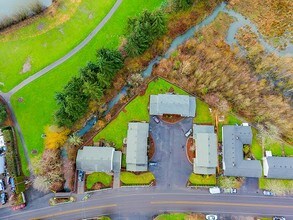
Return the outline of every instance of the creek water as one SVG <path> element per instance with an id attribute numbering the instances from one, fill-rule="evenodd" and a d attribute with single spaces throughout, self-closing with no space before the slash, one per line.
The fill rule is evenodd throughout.
<path id="1" fill-rule="evenodd" d="M 164 55 L 158 56 L 151 61 L 145 70 L 141 73 L 143 78 L 149 77 L 151 75 L 154 65 L 159 64 L 160 60 L 164 59 L 169 58 L 174 51 L 182 44 L 186 42 L 189 39 L 193 37 L 196 32 L 213 22 L 221 12 L 225 13 L 234 18 L 235 22 L 232 23 L 229 28 L 226 35 L 226 43 L 232 47 L 235 45 L 239 45 L 235 37 L 240 27 L 249 26 L 253 32 L 257 35 L 259 41 L 266 51 L 270 53 L 274 53 L 278 56 L 293 56 L 293 44 L 288 44 L 286 48 L 282 50 L 275 48 L 266 42 L 262 35 L 259 32 L 257 27 L 248 19 L 233 10 L 226 8 L 226 3 L 221 3 L 213 12 L 198 24 L 194 26 L 187 31 L 183 34 L 175 38 L 172 42 L 169 48 Z M 115 97 L 109 102 L 107 106 L 107 110 L 105 111 L 104 116 L 112 109 L 114 105 L 118 103 L 122 96 L 127 95 L 127 91 L 130 87 L 129 85 L 125 85 Z M 86 126 L 87 128 L 85 134 L 92 127 Z M 242 46 L 240 50 L 245 50 Z M 244 53 L 246 52 L 242 51 Z"/>
<path id="2" fill-rule="evenodd" d="M 44 7 L 47 7 L 51 5 L 52 4 L 52 0 L 0 0 L 0 21 L 7 17 L 12 17 L 22 10 L 29 10 L 33 4 L 37 2 L 41 3 Z"/>

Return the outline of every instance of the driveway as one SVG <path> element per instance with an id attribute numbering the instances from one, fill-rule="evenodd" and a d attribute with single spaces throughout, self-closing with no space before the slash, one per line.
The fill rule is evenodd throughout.
<path id="1" fill-rule="evenodd" d="M 181 121 L 175 124 L 171 124 L 161 121 L 157 124 L 151 117 L 150 119 L 150 132 L 152 136 L 155 143 L 155 153 L 152 160 L 158 162 L 157 166 L 153 167 L 150 167 L 150 171 L 153 172 L 156 177 L 156 186 L 163 189 L 176 188 L 185 188 L 189 176 L 192 172 L 192 166 L 187 159 L 186 154 L 185 146 L 187 138 L 184 136 L 185 132 L 191 128 L 193 123 L 192 118 L 185 118 Z"/>

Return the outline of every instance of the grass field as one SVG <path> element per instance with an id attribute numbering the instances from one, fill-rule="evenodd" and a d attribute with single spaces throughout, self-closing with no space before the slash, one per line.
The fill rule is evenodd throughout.
<path id="1" fill-rule="evenodd" d="M 235 177 L 220 176 L 218 179 L 218 183 L 219 187 L 226 188 L 235 188 L 239 189 L 240 188 L 242 184 L 242 180 Z"/>
<path id="2" fill-rule="evenodd" d="M 127 137 L 128 122 L 133 121 L 149 121 L 149 115 L 148 111 L 149 97 L 152 94 L 166 93 L 172 87 L 176 93 L 181 94 L 186 94 L 184 91 L 162 79 L 159 79 L 150 83 L 144 95 L 143 96 L 139 96 L 132 101 L 126 106 L 124 111 L 121 111 L 116 119 L 115 119 L 94 138 L 94 141 L 97 141 L 101 139 L 105 139 L 115 143 L 118 149 L 122 148 L 123 142 L 123 138 Z"/>
<path id="3" fill-rule="evenodd" d="M 225 125 L 229 125 L 240 124 L 243 122 L 237 118 L 234 114 L 233 114 L 230 113 L 225 116 L 225 120 L 223 122 L 219 122 L 218 131 L 218 141 L 221 142 L 222 142 L 222 126 Z"/>
<path id="4" fill-rule="evenodd" d="M 266 190 L 270 190 L 278 195 L 292 194 L 293 192 L 293 180 L 277 179 L 271 179 L 263 178 L 259 178 L 259 188 L 262 189 Z"/>
<path id="5" fill-rule="evenodd" d="M 23 147 L 19 137 L 18 132 L 14 132 L 16 133 L 17 141 L 17 145 L 20 157 L 21 165 L 23 174 L 26 176 L 30 176 L 30 174 L 27 160 L 26 159 Z"/>
<path id="6" fill-rule="evenodd" d="M 156 217 L 154 220 L 185 220 L 188 215 L 189 214 L 181 213 L 170 213 L 166 214 L 162 214 Z"/>
<path id="7" fill-rule="evenodd" d="M 150 184 L 154 179 L 155 181 L 155 177 L 151 172 L 147 172 L 136 175 L 136 174 L 129 172 L 121 172 L 120 178 L 121 182 L 125 185 L 146 185 Z"/>
<path id="8" fill-rule="evenodd" d="M 191 185 L 198 186 L 212 186 L 216 185 L 217 181 L 216 179 L 216 175 L 203 175 L 192 173 L 189 178 L 189 183 L 190 181 Z"/>
<path id="9" fill-rule="evenodd" d="M 96 183 L 102 183 L 105 187 L 109 187 L 111 185 L 112 181 L 112 176 L 107 174 L 103 172 L 94 172 L 87 176 L 86 183 L 86 187 L 87 189 L 91 189 L 94 185 Z"/>
<path id="10" fill-rule="evenodd" d="M 203 124 L 214 124 L 214 121 L 212 116 L 209 110 L 209 106 L 204 102 L 198 99 L 196 99 L 196 117 L 194 119 L 194 123 Z"/>
<path id="11" fill-rule="evenodd" d="M 0 77 L 0 82 L 4 82 L 5 86 L 0 89 L 7 92 L 23 80 L 63 56 L 86 37 L 99 23 L 109 11 L 114 4 L 116 0 L 102 0 L 98 1 L 86 0 L 78 1 L 62 0 L 57 8 L 54 16 L 47 15 L 41 16 L 32 23 L 17 30 L 9 32 L 10 33 L 0 35 L 0 60 L 6 60 L 0 63 L 0 68 L 1 72 Z M 28 59 L 31 64 L 31 70 L 25 73 L 21 73 L 23 65 Z"/>
<path id="12" fill-rule="evenodd" d="M 116 48 L 118 45 L 125 30 L 127 19 L 130 16 L 136 15 L 144 9 L 154 9 L 158 7 L 163 0 L 152 0 L 148 1 L 136 0 L 130 0 L 126 1 L 124 0 L 114 15 L 94 39 L 84 48 L 64 63 L 22 89 L 13 96 L 11 101 L 29 150 L 35 149 L 42 153 L 43 147 L 43 140 L 41 137 L 45 126 L 52 123 L 53 115 L 57 108 L 54 98 L 56 91 L 60 91 L 69 80 L 73 76 L 77 74 L 79 69 L 85 65 L 89 61 L 95 59 L 95 51 L 99 48 L 103 47 Z M 23 97 L 24 101 L 20 103 L 16 100 L 20 97 Z"/>

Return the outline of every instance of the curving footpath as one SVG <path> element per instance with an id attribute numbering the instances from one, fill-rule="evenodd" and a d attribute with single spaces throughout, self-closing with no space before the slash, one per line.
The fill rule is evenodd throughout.
<path id="1" fill-rule="evenodd" d="M 70 58 L 78 52 L 88 44 L 97 34 L 104 26 L 110 19 L 119 7 L 122 2 L 122 0 L 117 0 L 115 4 L 104 18 L 86 38 L 74 48 L 70 51 L 64 56 L 51 64 L 47 66 L 33 75 L 29 77 L 17 85 L 7 93 L 0 92 L 0 96 L 2 96 L 6 103 L 11 113 L 11 116 L 18 133 L 25 153 L 25 156 L 27 160 L 29 165 L 30 165 L 30 161 L 27 148 L 19 123 L 18 123 L 11 104 L 10 100 L 11 96 L 27 85 L 45 74 L 56 67 L 60 65 Z"/>
<path id="2" fill-rule="evenodd" d="M 155 188 L 125 188 L 114 190 L 97 192 L 90 198 L 86 201 L 82 201 L 80 196 L 78 202 L 50 207 L 43 203 L 36 207 L 26 207 L 30 210 L 23 210 L 19 212 L 15 212 L 4 210 L 0 212 L 1 219 L 11 219 L 15 220 L 34 219 L 60 219 L 65 220 L 84 219 L 88 217 L 93 217 L 103 215 L 110 215 L 114 219 L 151 219 L 152 216 L 167 211 L 212 213 L 220 215 L 227 219 L 232 215 L 241 216 L 241 215 L 252 216 L 285 216 L 287 220 L 293 219 L 293 197 L 268 197 L 260 195 L 223 194 L 213 195 L 206 192 L 200 192 L 189 189 L 175 190 L 177 189 L 165 190 L 160 190 Z"/>

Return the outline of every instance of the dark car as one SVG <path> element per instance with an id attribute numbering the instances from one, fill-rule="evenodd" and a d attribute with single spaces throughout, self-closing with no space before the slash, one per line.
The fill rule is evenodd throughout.
<path id="1" fill-rule="evenodd" d="M 78 173 L 78 181 L 82 182 L 84 178 L 84 171 L 79 170 Z"/>
<path id="2" fill-rule="evenodd" d="M 157 162 L 151 161 L 149 162 L 149 166 L 157 166 Z"/>
<path id="3" fill-rule="evenodd" d="M 7 193 L 3 192 L 2 192 L 0 196 L 1 203 L 2 205 L 6 204 L 7 200 Z"/>
<path id="4" fill-rule="evenodd" d="M 274 215 L 273 220 L 286 220 L 286 218 L 281 216 L 275 216 Z"/>
<path id="5" fill-rule="evenodd" d="M 0 191 L 4 191 L 5 189 L 5 185 L 3 179 L 1 179 L 0 182 Z"/>
<path id="6" fill-rule="evenodd" d="M 160 121 L 158 117 L 156 116 L 152 116 L 152 119 L 158 124 Z"/>

